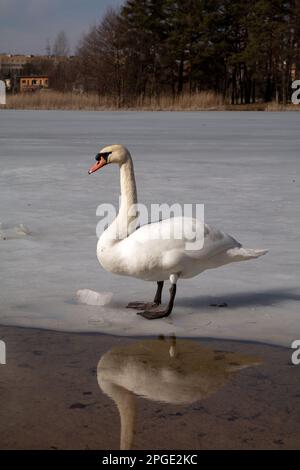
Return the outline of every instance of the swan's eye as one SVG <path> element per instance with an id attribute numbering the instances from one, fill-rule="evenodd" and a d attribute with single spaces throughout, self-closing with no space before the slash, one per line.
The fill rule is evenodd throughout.
<path id="1" fill-rule="evenodd" d="M 95 161 L 100 161 L 102 157 L 103 158 L 107 161 L 107 160 L 109 156 L 109 154 L 110 156 L 112 152 L 101 152 L 103 153 L 98 153 L 95 158 L 97 160 Z"/>

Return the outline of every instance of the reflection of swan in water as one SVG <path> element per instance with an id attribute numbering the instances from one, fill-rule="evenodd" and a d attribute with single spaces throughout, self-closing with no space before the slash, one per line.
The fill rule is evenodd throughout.
<path id="1" fill-rule="evenodd" d="M 189 340 L 176 340 L 172 337 L 171 341 L 151 340 L 145 340 L 128 345 L 115 347 L 102 356 L 98 365 L 97 375 L 100 388 L 116 403 L 120 414 L 121 424 L 121 450 L 131 449 L 133 443 L 135 418 L 136 414 L 136 395 L 141 396 L 149 400 L 174 404 L 188 404 L 205 398 L 216 392 L 220 388 L 230 379 L 231 375 L 241 369 L 255 365 L 260 362 L 257 358 L 244 356 L 234 353 L 216 351 Z"/>

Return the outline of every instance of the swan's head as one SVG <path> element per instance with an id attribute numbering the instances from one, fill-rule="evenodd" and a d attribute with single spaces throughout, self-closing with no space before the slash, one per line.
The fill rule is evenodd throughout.
<path id="1" fill-rule="evenodd" d="M 120 166 L 127 162 L 130 157 L 129 151 L 122 145 L 115 144 L 105 147 L 95 156 L 96 162 L 90 169 L 88 173 L 91 174 L 95 172 L 106 165 L 112 163 L 116 163 Z"/>

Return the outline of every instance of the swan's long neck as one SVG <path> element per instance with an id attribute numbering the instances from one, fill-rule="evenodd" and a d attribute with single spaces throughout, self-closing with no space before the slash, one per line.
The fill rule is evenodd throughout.
<path id="1" fill-rule="evenodd" d="M 120 179 L 121 199 L 119 212 L 116 218 L 113 222 L 103 234 L 101 238 L 104 243 L 115 243 L 125 238 L 136 229 L 135 224 L 137 219 L 137 215 L 134 207 L 137 203 L 137 194 L 133 163 L 130 155 L 129 154 L 126 162 L 120 166 Z"/>
<path id="2" fill-rule="evenodd" d="M 121 202 L 119 213 L 117 218 L 122 222 L 130 233 L 130 226 L 132 222 L 136 217 L 134 216 L 134 212 L 129 213 L 132 207 L 137 204 L 137 194 L 135 178 L 134 173 L 133 163 L 131 157 L 129 157 L 126 163 L 121 166 L 120 171 Z"/>

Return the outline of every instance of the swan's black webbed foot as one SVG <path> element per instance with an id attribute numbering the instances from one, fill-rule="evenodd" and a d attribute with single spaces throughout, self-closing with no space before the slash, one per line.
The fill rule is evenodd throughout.
<path id="1" fill-rule="evenodd" d="M 163 318 L 169 316 L 169 314 L 167 310 L 162 311 L 158 311 L 152 310 L 154 311 L 146 310 L 145 311 L 137 312 L 137 315 L 139 315 L 146 319 L 151 320 L 153 320 Z"/>
<path id="2" fill-rule="evenodd" d="M 173 309 L 174 301 L 176 293 L 176 284 L 172 284 L 170 290 L 170 297 L 168 305 L 165 310 L 158 311 L 156 310 L 146 310 L 136 313 L 146 319 L 151 320 L 159 319 L 167 317 L 170 315 Z"/>
<path id="3" fill-rule="evenodd" d="M 136 309 L 139 310 L 144 309 L 146 310 L 157 307 L 159 305 L 153 302 L 151 303 L 152 302 L 145 303 L 147 302 L 129 302 L 126 308 Z"/>

